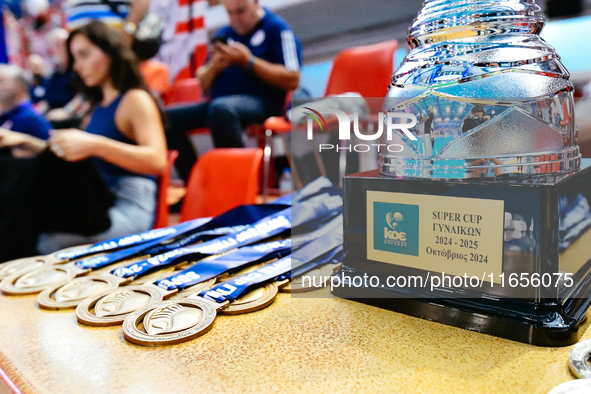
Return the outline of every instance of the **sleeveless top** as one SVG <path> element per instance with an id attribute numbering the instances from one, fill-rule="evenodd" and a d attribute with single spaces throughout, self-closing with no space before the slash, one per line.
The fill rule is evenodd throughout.
<path id="1" fill-rule="evenodd" d="M 100 135 L 111 139 L 117 141 L 134 145 L 138 145 L 136 143 L 125 136 L 117 127 L 115 121 L 115 113 L 125 93 L 121 93 L 110 105 L 106 106 L 97 105 L 92 114 L 90 122 L 86 127 L 86 131 L 91 134 Z M 109 187 L 113 186 L 121 176 L 131 176 L 142 177 L 150 179 L 156 179 L 152 176 L 135 173 L 117 166 L 99 158 L 94 157 L 93 160 L 100 174 Z"/>

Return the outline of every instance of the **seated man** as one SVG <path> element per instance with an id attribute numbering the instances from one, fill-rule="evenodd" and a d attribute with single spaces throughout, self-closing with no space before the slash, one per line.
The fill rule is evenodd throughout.
<path id="1" fill-rule="evenodd" d="M 43 78 L 41 82 L 32 92 L 32 101 L 37 104 L 37 110 L 43 113 L 55 109 L 64 107 L 76 96 L 77 92 L 76 88 L 72 85 L 73 72 L 68 66 L 68 56 L 67 41 L 69 34 L 65 29 L 57 28 L 49 32 L 47 38 L 48 51 L 55 63 L 55 68 L 52 74 L 48 78 Z"/>
<path id="2" fill-rule="evenodd" d="M 0 67 L 0 128 L 21 132 L 45 140 L 49 137 L 50 124 L 38 113 L 34 109 L 30 101 L 29 94 L 28 82 L 21 69 L 17 66 L 1 64 Z"/>
<path id="3" fill-rule="evenodd" d="M 264 122 L 268 117 L 281 115 L 284 107 L 287 92 L 296 89 L 299 84 L 301 56 L 301 47 L 293 32 L 285 20 L 258 5 L 258 0 L 222 0 L 229 16 L 230 26 L 221 29 L 214 40 L 214 44 L 207 63 L 198 69 L 197 74 L 203 90 L 209 93 L 211 101 L 204 103 L 171 109 L 166 112 L 170 126 L 167 138 L 169 148 L 179 150 L 180 154 L 176 167 L 181 177 L 187 179 L 192 166 L 196 159 L 194 150 L 185 133 L 194 128 L 210 127 L 215 147 L 243 147 L 242 134 L 243 128 L 251 124 Z"/>

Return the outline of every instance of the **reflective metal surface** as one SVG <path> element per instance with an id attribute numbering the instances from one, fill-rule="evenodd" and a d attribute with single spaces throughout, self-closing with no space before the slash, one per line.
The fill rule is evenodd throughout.
<path id="1" fill-rule="evenodd" d="M 379 161 L 380 174 L 384 176 L 430 178 L 511 178 L 512 173 L 534 175 L 533 183 L 544 183 L 544 174 L 558 175 L 577 171 L 580 160 L 574 116 L 573 86 L 569 74 L 554 49 L 538 36 L 545 22 L 541 9 L 533 0 L 501 0 L 497 1 L 467 0 L 427 0 L 409 29 L 408 42 L 412 50 L 395 73 L 383 107 L 387 112 L 402 111 L 416 115 L 418 123 L 409 129 L 418 140 L 414 141 L 402 133 L 394 133 L 393 141 L 405 147 L 400 153 L 381 153 Z"/>

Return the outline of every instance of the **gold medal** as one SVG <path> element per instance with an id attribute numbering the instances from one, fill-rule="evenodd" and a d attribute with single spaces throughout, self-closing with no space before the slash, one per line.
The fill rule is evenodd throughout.
<path id="1" fill-rule="evenodd" d="M 86 248 L 90 245 L 83 245 L 63 249 L 47 255 L 42 255 L 17 259 L 0 264 L 0 281 L 9 276 L 18 272 L 22 273 L 48 265 L 63 263 L 70 261 L 56 257 L 61 253 Z"/>
<path id="2" fill-rule="evenodd" d="M 74 271 L 65 280 L 53 282 L 51 285 L 45 287 L 38 296 L 37 300 L 40 308 L 49 310 L 70 309 L 75 308 L 85 299 L 96 294 L 131 283 L 132 279 L 119 277 L 107 272 L 99 275 L 87 276 L 83 276 L 91 270 L 82 270 L 77 267 L 75 268 L 81 271 L 76 276 Z M 131 263 L 145 259 L 145 256 L 137 257 L 117 263 L 114 267 L 103 267 L 100 271 L 109 270 L 127 265 Z M 141 279 L 150 280 L 150 274 L 146 277 Z M 154 274 L 160 275 L 162 270 Z M 141 284 L 142 282 L 138 280 L 136 284 Z"/>
<path id="3" fill-rule="evenodd" d="M 232 275 L 223 274 L 217 278 L 213 278 L 203 282 L 195 284 L 179 293 L 177 290 L 168 291 L 157 286 L 151 283 L 137 286 L 126 286 L 118 288 L 111 288 L 99 293 L 93 295 L 80 301 L 76 311 L 77 318 L 80 323 L 92 326 L 108 326 L 121 324 L 129 314 L 139 309 L 172 297 L 176 299 L 184 299 L 195 296 L 214 285 L 219 278 L 232 278 L 255 270 L 265 264 L 259 264 L 244 269 Z M 184 266 L 185 262 L 180 264 Z"/>
<path id="4" fill-rule="evenodd" d="M 145 283 L 142 285 L 123 286 L 118 288 L 112 288 L 93 295 L 82 300 L 76 308 L 76 313 L 77 319 L 80 323 L 91 326 L 109 326 L 122 324 L 126 317 L 131 313 L 145 306 L 159 302 L 176 294 L 178 290 L 167 291 L 151 283 Z M 210 287 L 216 282 L 216 278 L 194 285 L 189 289 L 193 292 L 200 292 Z"/>
<path id="5" fill-rule="evenodd" d="M 91 271 L 81 269 L 72 264 L 44 264 L 41 266 L 31 270 L 17 272 L 4 278 L 0 284 L 0 291 L 7 295 L 19 295 L 36 294 L 48 287 L 68 281 L 73 278 L 84 274 Z"/>
<path id="6" fill-rule="evenodd" d="M 44 302 L 43 306 L 47 305 L 47 309 L 60 309 L 55 304 L 50 302 L 52 296 L 58 288 L 67 284 L 74 280 L 73 286 L 81 293 L 86 294 L 83 288 L 86 285 L 96 288 L 96 284 L 91 282 L 97 280 L 103 283 L 111 284 L 114 281 L 124 282 L 129 281 L 110 275 L 111 280 L 106 280 L 102 277 L 94 277 L 89 281 L 83 280 L 74 279 L 86 275 L 94 270 L 87 268 L 80 268 L 75 263 L 75 261 L 64 263 L 44 264 L 37 268 L 24 271 L 20 271 L 8 276 L 0 282 L 0 291 L 7 295 L 24 295 L 40 293 L 47 289 L 50 295 L 46 294 L 40 299 Z M 136 257 L 132 259 L 117 263 L 116 267 L 130 263 L 146 257 Z M 113 267 L 104 267 L 94 272 L 110 270 Z M 77 292 L 70 292 L 65 297 L 72 296 Z"/>
<path id="7" fill-rule="evenodd" d="M 253 312 L 264 308 L 271 304 L 277 296 L 279 287 L 286 284 L 288 280 L 271 283 L 250 291 L 231 303 L 227 301 L 217 303 L 205 299 L 195 294 L 187 298 L 164 301 L 145 306 L 130 314 L 123 323 L 123 332 L 126 339 L 135 344 L 146 346 L 160 346 L 176 344 L 188 341 L 204 334 L 210 330 L 218 313 L 223 314 L 241 314 Z"/>
<path id="8" fill-rule="evenodd" d="M 171 300 L 145 306 L 130 315 L 124 322 L 123 329 L 125 338 L 133 343 L 145 346 L 160 346 L 176 344 L 191 340 L 204 334 L 212 328 L 219 305 L 201 298 L 192 298 L 188 299 Z"/>
<path id="9" fill-rule="evenodd" d="M 31 257 L 14 260 L 4 263 L 0 265 L 0 281 L 9 276 L 21 271 L 30 270 L 41 267 L 46 264 L 43 258 L 45 256 L 34 256 L 36 257 Z"/>
<path id="10" fill-rule="evenodd" d="M 51 309 L 55 310 L 62 309 L 68 309 L 77 307 L 80 302 L 86 298 L 106 290 L 119 287 L 122 283 L 129 280 L 122 279 L 109 274 L 96 276 L 76 278 L 64 284 L 58 284 L 44 290 L 38 295 L 37 301 L 40 307 L 44 309 Z"/>
<path id="11" fill-rule="evenodd" d="M 224 308 L 219 310 L 218 313 L 232 315 L 243 314 L 257 311 L 266 307 L 274 301 L 278 293 L 278 285 L 275 283 L 271 283 L 253 290 L 240 297 Z"/>

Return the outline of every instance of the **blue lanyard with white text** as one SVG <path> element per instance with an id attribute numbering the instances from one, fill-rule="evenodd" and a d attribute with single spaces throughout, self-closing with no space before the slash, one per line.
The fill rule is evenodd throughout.
<path id="1" fill-rule="evenodd" d="M 336 255 L 342 250 L 342 234 L 330 234 L 330 235 L 320 238 L 304 246 L 298 250 L 298 257 L 295 259 L 293 254 L 276 261 L 254 271 L 238 277 L 226 282 L 221 283 L 209 290 L 202 291 L 199 296 L 218 303 L 222 303 L 226 301 L 234 301 L 249 290 L 251 287 L 279 279 L 289 279 L 292 268 L 297 269 L 308 264 L 325 264 L 332 261 Z"/>
<path id="2" fill-rule="evenodd" d="M 291 240 L 287 239 L 249 246 L 243 247 L 235 251 L 218 257 L 212 260 L 204 261 L 167 278 L 156 281 L 154 284 L 166 290 L 171 291 L 177 289 L 180 291 L 198 283 L 203 282 L 216 277 L 226 272 L 239 268 L 283 257 L 291 253 Z"/>
<path id="3" fill-rule="evenodd" d="M 245 205 L 233 209 L 210 220 L 198 219 L 180 224 L 170 229 L 177 229 L 177 231 L 159 239 L 105 255 L 97 256 L 74 263 L 80 268 L 85 269 L 92 269 L 101 268 L 137 255 L 156 255 L 206 239 L 211 239 L 241 230 L 248 225 L 284 208 L 278 205 Z M 170 240 L 174 242 L 162 244 Z"/>
<path id="4" fill-rule="evenodd" d="M 269 216 L 255 223 L 240 231 L 199 244 L 182 248 L 178 248 L 152 257 L 142 261 L 111 271 L 112 274 L 121 278 L 134 278 L 145 274 L 152 270 L 165 267 L 188 260 L 199 260 L 211 255 L 219 254 L 278 235 L 285 232 L 291 228 L 291 208 L 289 208 Z"/>
<path id="5" fill-rule="evenodd" d="M 340 213 L 343 205 L 328 204 L 326 196 L 321 195 L 298 204 L 297 217 L 292 218 L 292 207 L 264 219 L 234 234 L 230 234 L 198 245 L 174 249 L 128 266 L 113 270 L 111 273 L 122 278 L 136 277 L 144 274 L 151 270 L 190 260 L 201 259 L 209 255 L 220 254 L 239 247 L 255 243 L 290 230 L 292 226 L 305 227 L 307 223 L 317 222 L 319 218 L 327 218 Z"/>
<path id="6" fill-rule="evenodd" d="M 194 221 L 183 223 L 177 226 L 152 230 L 143 233 L 130 235 L 97 243 L 87 248 L 69 251 L 61 252 L 56 255 L 57 258 L 61 260 L 71 260 L 107 251 L 146 243 L 150 241 L 160 240 L 172 234 L 176 234 L 183 229 L 194 224 L 193 222 L 202 224 L 206 223 L 209 219 L 197 219 Z"/>
<path id="7" fill-rule="evenodd" d="M 170 291 L 176 289 L 182 290 L 195 284 L 211 279 L 235 268 L 254 264 L 260 261 L 267 261 L 276 258 L 280 258 L 290 253 L 292 247 L 296 249 L 314 240 L 333 232 L 342 232 L 342 214 L 324 226 L 311 233 L 288 240 L 273 241 L 268 243 L 244 247 L 237 250 L 208 261 L 203 261 L 167 278 L 157 281 L 153 284 Z"/>

